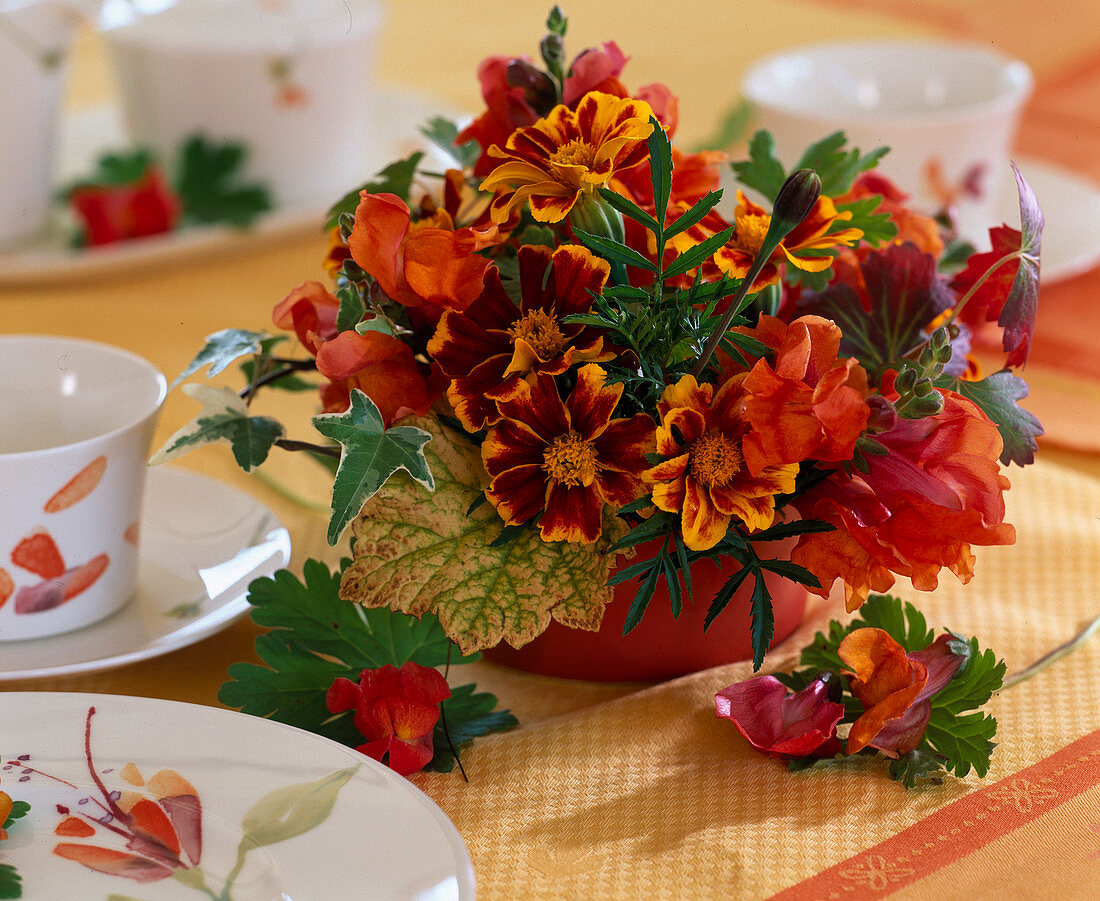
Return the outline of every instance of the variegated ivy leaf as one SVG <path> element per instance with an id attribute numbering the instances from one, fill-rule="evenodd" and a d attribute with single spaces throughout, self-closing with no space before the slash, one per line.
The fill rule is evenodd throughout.
<path id="1" fill-rule="evenodd" d="M 212 377 L 222 371 L 237 358 L 243 355 L 261 353 L 261 343 L 269 337 L 266 333 L 249 331 L 240 329 L 225 329 L 208 336 L 203 347 L 196 356 L 173 382 L 171 388 L 175 386 L 204 366 L 209 364 L 208 377 Z"/>
<path id="2" fill-rule="evenodd" d="M 332 509 L 327 538 L 330 545 L 335 545 L 350 522 L 395 472 L 403 469 L 424 488 L 431 492 L 435 487 L 432 473 L 425 458 L 423 447 L 432 437 L 430 433 L 416 427 L 400 426 L 386 429 L 382 416 L 374 402 L 361 390 L 352 389 L 349 409 L 343 413 L 321 414 L 311 420 L 317 431 L 341 444 L 341 455 L 333 486 Z M 431 504 L 421 493 L 421 502 Z"/>
<path id="3" fill-rule="evenodd" d="M 420 420 L 434 438 L 424 451 L 436 479 L 436 493 L 429 499 L 408 478 L 395 478 L 379 491 L 354 522 L 354 559 L 344 572 L 339 596 L 372 607 L 387 607 L 414 615 L 436 614 L 445 632 L 467 654 L 505 641 L 518 648 L 542 632 L 553 618 L 572 627 L 597 629 L 613 591 L 605 585 L 617 558 L 608 548 L 627 531 L 623 520 L 606 515 L 603 535 L 595 545 L 543 541 L 537 529 L 517 529 L 509 541 L 496 542 L 505 524 L 490 504 L 480 502 L 487 478 L 477 445 L 434 420 Z"/>
<path id="4" fill-rule="evenodd" d="M 202 404 L 203 408 L 198 415 L 169 438 L 150 460 L 150 465 L 158 465 L 176 458 L 199 446 L 220 441 L 229 441 L 237 464 L 247 472 L 264 461 L 275 441 L 284 436 L 285 430 L 279 422 L 269 417 L 249 416 L 248 409 L 243 400 L 229 388 L 200 384 L 183 386 L 182 391 Z"/>

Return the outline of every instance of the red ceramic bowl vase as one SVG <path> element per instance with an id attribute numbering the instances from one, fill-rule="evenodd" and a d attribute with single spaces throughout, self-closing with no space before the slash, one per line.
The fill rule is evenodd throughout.
<path id="1" fill-rule="evenodd" d="M 601 628 L 595 632 L 569 628 L 552 620 L 546 631 L 518 650 L 504 643 L 483 652 L 485 659 L 531 673 L 566 678 L 599 681 L 643 681 L 664 680 L 711 667 L 752 657 L 750 600 L 754 579 L 747 579 L 725 609 L 704 633 L 703 623 L 712 598 L 738 567 L 734 562 L 719 566 L 710 561 L 701 561 L 692 568 L 692 602 L 685 601 L 679 619 L 673 619 L 667 587 L 661 580 L 639 625 L 626 636 L 622 635 L 624 622 L 638 585 L 634 580 L 615 586 L 613 600 L 607 607 Z M 789 636 L 802 621 L 808 596 L 805 587 L 767 572 L 764 577 L 771 593 L 776 626 L 771 646 Z M 785 559 L 794 542 L 763 542 L 758 549 L 763 558 L 776 557 Z"/>

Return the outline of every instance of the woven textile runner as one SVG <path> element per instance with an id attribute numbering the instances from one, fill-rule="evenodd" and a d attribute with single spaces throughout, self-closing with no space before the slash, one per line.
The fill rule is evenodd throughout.
<path id="1" fill-rule="evenodd" d="M 1011 885 L 1014 897 L 1073 897 L 1087 885 L 1100 886 L 1100 729 L 1034 765 L 956 801 L 891 838 L 777 894 L 770 901 L 811 901 L 857 897 L 862 901 L 885 898 L 933 877 L 950 894 L 950 885 L 967 885 L 967 897 L 982 897 L 981 888 L 1002 892 Z M 1023 861 L 1041 859 L 1037 852 L 1043 843 L 1053 845 L 1054 852 L 1043 867 L 1020 866 Z M 933 885 L 919 885 L 921 898 L 935 895 Z M 1026 855 L 1011 852 L 1015 846 L 1028 848 Z M 977 885 L 978 896 L 969 890 Z"/>

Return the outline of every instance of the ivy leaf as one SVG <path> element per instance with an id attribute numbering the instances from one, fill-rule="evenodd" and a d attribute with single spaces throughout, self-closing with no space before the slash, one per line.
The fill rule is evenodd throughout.
<path id="1" fill-rule="evenodd" d="M 7 901 L 10 899 L 18 899 L 22 897 L 22 881 L 18 872 L 15 867 L 9 864 L 0 863 L 0 899 Z"/>
<path id="2" fill-rule="evenodd" d="M 341 215 L 345 213 L 353 214 L 360 201 L 360 193 L 364 191 L 371 193 L 391 193 L 407 201 L 415 173 L 424 155 L 419 150 L 406 158 L 390 164 L 378 172 L 374 179 L 347 193 L 329 209 L 326 218 L 325 230 L 330 231 L 338 225 Z"/>
<path id="3" fill-rule="evenodd" d="M 773 203 L 786 179 L 786 173 L 777 156 L 775 140 L 769 131 L 760 130 L 753 135 L 749 142 L 749 160 L 732 163 L 731 167 L 741 184 L 758 192 Z"/>
<path id="4" fill-rule="evenodd" d="M 172 435 L 150 460 L 150 465 L 158 465 L 176 458 L 199 446 L 220 441 L 229 442 L 238 465 L 246 472 L 263 463 L 275 441 L 284 436 L 285 430 L 280 423 L 269 417 L 250 417 L 244 401 L 228 387 L 219 387 L 203 384 L 188 384 L 181 389 L 184 393 L 202 404 L 203 410 L 192 420 Z"/>
<path id="5" fill-rule="evenodd" d="M 423 447 L 431 438 L 431 434 L 415 427 L 402 426 L 386 429 L 381 413 L 368 395 L 358 389 L 351 389 L 349 409 L 342 413 L 321 414 L 313 417 L 312 422 L 317 432 L 341 444 L 341 455 L 333 486 L 332 509 L 327 538 L 330 545 L 335 545 L 352 519 L 358 515 L 363 506 L 397 470 L 404 470 L 426 489 L 432 492 L 436 485 L 424 456 Z"/>
<path id="6" fill-rule="evenodd" d="M 428 503 L 422 490 L 405 477 L 395 478 L 365 507 L 353 525 L 355 558 L 344 574 L 340 595 L 369 607 L 388 607 L 418 616 L 429 612 L 437 614 L 446 633 L 466 652 L 496 645 L 503 639 L 518 648 L 543 631 L 552 617 L 568 626 L 597 629 L 612 591 L 604 585 L 615 563 L 615 554 L 607 549 L 626 528 L 618 518 L 606 517 L 603 536 L 595 546 L 544 541 L 533 528 L 502 544 L 492 546 L 501 529 L 501 521 L 491 504 L 470 509 L 488 482 L 477 446 L 432 419 L 420 420 L 433 437 L 424 452 L 436 480 L 436 492 Z"/>
<path id="7" fill-rule="evenodd" d="M 184 221 L 197 224 L 205 223 L 226 222 L 240 227 L 247 227 L 261 214 L 273 208 L 266 186 L 259 184 L 237 184 L 246 156 L 245 148 L 236 142 L 213 143 L 198 135 L 188 141 L 182 148 L 175 187 L 181 199 Z"/>
<path id="8" fill-rule="evenodd" d="M 170 390 L 203 367 L 209 365 L 207 377 L 211 378 L 224 370 L 241 355 L 262 353 L 264 341 L 271 337 L 265 333 L 231 328 L 222 330 L 207 336 L 204 345 L 195 357 L 172 383 Z"/>
<path id="9" fill-rule="evenodd" d="M 480 156 L 481 152 L 480 146 L 477 141 L 473 140 L 460 144 L 456 143 L 459 130 L 455 122 L 441 117 L 436 117 L 428 121 L 427 125 L 420 129 L 421 133 L 435 145 L 458 163 L 460 168 L 465 169 L 472 168 Z"/>
<path id="10" fill-rule="evenodd" d="M 453 689 L 450 697 L 441 703 L 442 714 L 434 729 L 433 738 L 434 753 L 431 762 L 424 769 L 431 772 L 451 772 L 457 760 L 451 748 L 460 751 L 471 743 L 474 738 L 513 728 L 519 723 L 516 717 L 507 710 L 496 710 L 497 700 L 493 694 L 477 692 L 475 684 L 466 684 Z"/>
<path id="11" fill-rule="evenodd" d="M 997 426 L 1004 444 L 999 460 L 1006 465 L 1013 463 L 1022 466 L 1032 464 L 1037 447 L 1037 437 L 1045 433 L 1036 415 L 1019 406 L 1018 401 L 1028 396 L 1029 390 L 1025 381 L 1008 370 L 1000 370 L 979 381 L 967 381 L 956 379 L 942 380 L 943 386 L 951 388 L 977 405 Z"/>

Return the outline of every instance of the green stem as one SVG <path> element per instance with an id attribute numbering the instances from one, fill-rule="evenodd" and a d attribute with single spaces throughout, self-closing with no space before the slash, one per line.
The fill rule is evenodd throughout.
<path id="1" fill-rule="evenodd" d="M 1001 691 L 1031 678 L 1058 660 L 1074 651 L 1100 629 L 1100 615 L 1097 615 L 1087 626 L 1068 641 L 1054 649 L 1023 670 L 1008 677 L 1002 685 Z"/>
<path id="2" fill-rule="evenodd" d="M 728 308 L 717 326 L 709 336 L 691 374 L 698 380 L 738 311 L 751 286 L 766 264 L 774 247 L 779 243 L 777 239 L 769 248 L 768 241 L 757 255 L 748 273 L 742 281 Z"/>
<path id="3" fill-rule="evenodd" d="M 257 480 L 283 498 L 311 512 L 327 515 L 331 513 L 330 507 L 307 498 L 293 491 L 280 481 L 268 475 L 261 469 L 256 469 L 252 474 Z"/>

